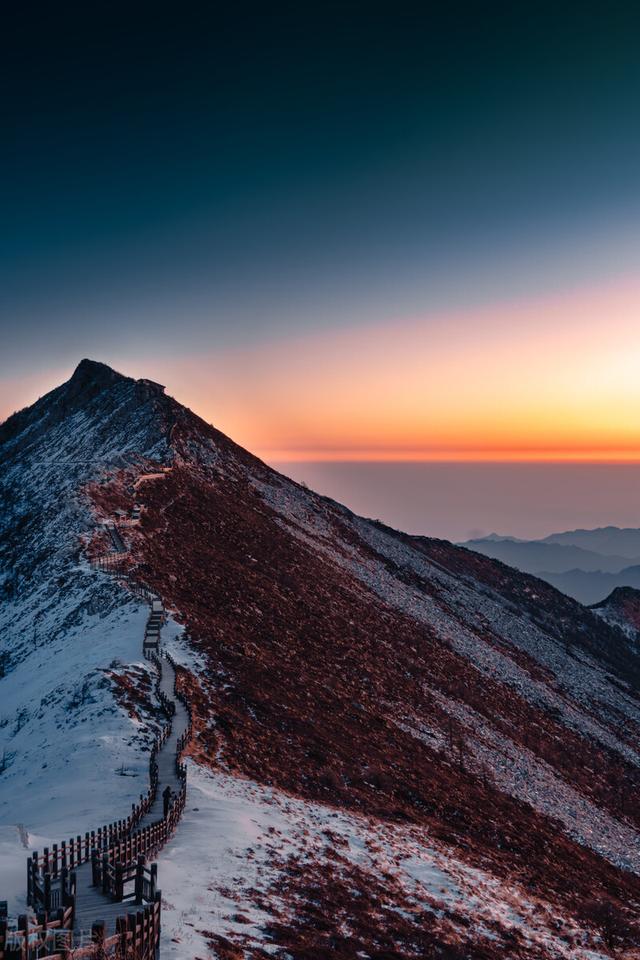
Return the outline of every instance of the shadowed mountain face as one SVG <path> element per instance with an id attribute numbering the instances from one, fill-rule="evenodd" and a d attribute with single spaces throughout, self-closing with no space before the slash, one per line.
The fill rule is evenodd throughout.
<path id="1" fill-rule="evenodd" d="M 629 587 L 616 587 L 606 599 L 600 603 L 593 606 L 594 612 L 609 623 L 620 628 L 629 638 L 636 649 L 640 638 L 640 591 Z"/>
<path id="2" fill-rule="evenodd" d="M 189 668 L 181 675 L 195 708 L 192 762 L 204 779 L 212 811 L 198 835 L 175 843 L 192 844 L 191 856 L 227 843 L 221 819 L 243 796 L 242 823 L 255 823 L 257 795 L 278 806 L 279 819 L 264 843 L 248 835 L 243 857 L 224 860 L 215 881 L 187 874 L 180 881 L 201 905 L 196 925 L 207 943 L 227 956 L 326 957 L 606 958 L 619 945 L 630 951 L 640 939 L 634 906 L 640 899 L 640 813 L 634 800 L 639 787 L 640 665 L 630 634 L 539 580 L 446 541 L 412 537 L 361 517 L 276 473 L 147 381 L 132 381 L 98 365 L 82 365 L 70 382 L 4 424 L 1 449 L 13 481 L 31 489 L 34 532 L 45 516 L 76 556 L 91 548 L 91 522 L 131 514 L 135 503 L 142 505 L 140 524 L 123 529 L 130 574 L 159 593 L 184 629 Z M 48 489 L 33 480 L 41 464 L 60 452 L 76 459 L 55 518 Z M 29 544 L 21 525 L 6 522 L 4 535 L 17 547 Z M 65 527 L 58 518 L 72 501 L 80 520 Z M 21 573 L 26 597 L 34 570 Z"/>

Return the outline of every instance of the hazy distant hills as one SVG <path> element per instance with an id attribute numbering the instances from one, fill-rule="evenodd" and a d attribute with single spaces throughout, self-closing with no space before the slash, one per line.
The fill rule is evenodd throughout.
<path id="1" fill-rule="evenodd" d="M 626 568 L 618 574 L 594 572 L 588 572 L 577 569 L 561 573 L 552 573 L 542 572 L 538 575 L 564 593 L 588 605 L 600 602 L 609 596 L 614 589 L 622 587 L 633 587 L 640 590 L 640 565 L 635 565 Z"/>
<path id="2" fill-rule="evenodd" d="M 590 550 L 568 545 L 562 545 L 554 542 L 487 539 L 466 541 L 465 546 L 492 558 L 500 560 L 525 572 L 537 574 L 542 570 L 554 573 L 562 573 L 573 569 L 617 573 L 631 564 L 629 559 L 619 555 L 606 555 Z"/>
<path id="3" fill-rule="evenodd" d="M 463 546 L 545 580 L 565 593 L 586 604 L 601 602 L 614 588 L 627 586 L 640 588 L 640 529 L 609 527 L 590 530 L 576 530 L 553 534 L 541 540 L 529 541 L 495 534 L 465 542 Z"/>
<path id="4" fill-rule="evenodd" d="M 574 546 L 605 555 L 618 555 L 636 562 L 640 556 L 640 529 L 632 528 L 620 528 L 613 526 L 608 526 L 591 530 L 579 529 L 550 535 L 539 542 Z"/>

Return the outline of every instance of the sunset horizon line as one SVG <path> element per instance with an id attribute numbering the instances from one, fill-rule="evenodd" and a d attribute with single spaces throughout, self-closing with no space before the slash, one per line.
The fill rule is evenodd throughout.
<path id="1" fill-rule="evenodd" d="M 267 462 L 283 464 L 288 463 L 495 463 L 518 463 L 543 464 L 547 463 L 609 465 L 629 465 L 640 464 L 640 451 L 543 451 L 539 453 L 525 450 L 519 451 L 449 451 L 424 453 L 419 451 L 411 451 L 386 453 L 382 451 L 318 451 L 264 450 L 256 449 L 255 454 Z"/>

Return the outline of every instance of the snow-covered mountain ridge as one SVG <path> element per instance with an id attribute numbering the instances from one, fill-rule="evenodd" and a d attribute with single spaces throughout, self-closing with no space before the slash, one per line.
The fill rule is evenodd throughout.
<path id="1" fill-rule="evenodd" d="M 167 955 L 238 957 L 606 957 L 620 945 L 633 956 L 640 889 L 640 817 L 634 799 L 640 784 L 638 659 L 624 632 L 537 579 L 443 541 L 410 537 L 362 518 L 279 475 L 145 380 L 135 381 L 85 361 L 69 382 L 0 427 L 2 466 L 1 568 L 3 597 L 0 750 L 4 739 L 11 761 L 0 777 L 0 814 L 6 830 L 52 837 L 113 817 L 139 793 L 139 778 L 116 775 L 121 764 L 135 774 L 146 770 L 145 729 L 154 719 L 142 704 L 134 718 L 118 696 L 112 673 L 145 685 L 139 651 L 144 612 L 117 583 L 87 563 L 101 520 L 131 515 L 135 502 L 143 502 L 140 524 L 121 527 L 132 575 L 160 593 L 187 634 L 173 643 L 190 667 L 185 679 L 195 711 L 189 799 L 183 825 L 160 859 Z"/>
<path id="2" fill-rule="evenodd" d="M 154 402 L 139 386 L 101 365 L 82 362 L 69 382 L 0 426 L 0 665 L 0 756 L 4 758 L 0 784 L 0 827 L 5 846 L 4 865 L 11 859 L 14 881 L 6 892 L 12 902 L 24 906 L 25 842 L 34 847 L 113 819 L 113 809 L 127 811 L 133 798 L 146 788 L 148 758 L 143 751 L 150 717 L 116 709 L 117 678 L 133 671 L 139 680 L 147 674 L 139 653 L 147 610 L 105 577 L 90 568 L 81 545 L 94 529 L 94 511 L 84 489 L 116 464 L 136 463 L 148 453 L 156 458 L 167 456 L 166 425 L 157 418 Z"/>

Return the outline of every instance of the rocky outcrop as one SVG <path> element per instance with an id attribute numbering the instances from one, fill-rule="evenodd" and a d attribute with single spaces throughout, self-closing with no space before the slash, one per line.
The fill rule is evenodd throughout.
<path id="1" fill-rule="evenodd" d="M 630 587 L 616 587 L 604 601 L 594 605 L 591 609 L 600 617 L 608 623 L 619 628 L 633 644 L 636 650 L 640 645 L 640 590 Z"/>

